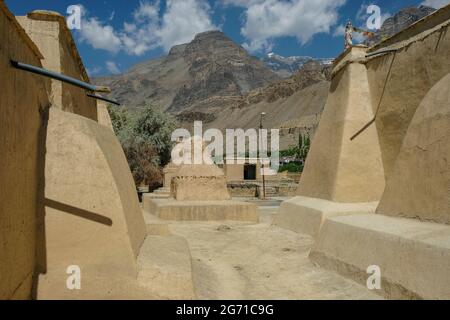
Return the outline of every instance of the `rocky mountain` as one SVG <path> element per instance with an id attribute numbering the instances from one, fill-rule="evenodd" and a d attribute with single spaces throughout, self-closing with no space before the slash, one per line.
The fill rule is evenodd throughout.
<path id="1" fill-rule="evenodd" d="M 315 58 L 307 56 L 297 56 L 285 57 L 278 55 L 274 53 L 270 53 L 261 59 L 268 67 L 274 71 L 283 78 L 287 78 L 291 76 L 296 72 L 306 63 L 310 61 L 315 61 L 321 64 L 326 65 L 330 65 L 334 59 L 327 59 Z"/>
<path id="2" fill-rule="evenodd" d="M 266 128 L 281 128 L 281 143 L 283 148 L 296 143 L 300 131 L 313 130 L 317 125 L 326 102 L 330 82 L 329 77 L 332 65 L 331 59 L 315 59 L 308 57 L 283 57 L 272 53 L 261 60 L 248 54 L 244 48 L 235 43 L 218 30 L 199 34 L 191 43 L 173 47 L 167 56 L 138 64 L 122 75 L 100 78 L 93 81 L 112 87 L 113 92 L 109 97 L 116 99 L 130 109 L 134 109 L 150 104 L 175 115 L 183 127 L 190 129 L 196 120 L 203 121 L 204 127 L 221 129 L 232 128 L 258 128 L 261 111 L 266 113 L 264 124 Z M 377 42 L 400 31 L 435 10 L 428 7 L 421 6 L 417 8 L 406 8 L 384 22 L 382 28 L 371 41 Z"/>
<path id="3" fill-rule="evenodd" d="M 316 61 L 308 61 L 294 75 L 289 78 L 252 91 L 246 95 L 229 102 L 225 107 L 209 117 L 203 125 L 207 128 L 216 128 L 222 130 L 229 128 L 241 128 L 246 129 L 259 127 L 260 113 L 265 112 L 264 124 L 265 128 L 280 128 L 280 142 L 282 150 L 297 143 L 299 134 L 308 131 L 313 133 L 319 121 L 327 99 L 330 82 L 331 65 L 324 65 Z M 184 117 L 189 112 L 188 110 L 178 115 L 180 121 L 188 128 L 192 120 Z"/>
<path id="4" fill-rule="evenodd" d="M 121 75 L 96 79 L 95 82 L 110 86 L 114 90 L 110 97 L 117 100 L 129 108 L 136 108 L 147 104 L 151 104 L 173 113 L 179 113 L 189 108 L 209 112 L 213 109 L 221 108 L 220 104 L 210 103 L 211 99 L 219 100 L 242 96 L 254 89 L 266 86 L 281 79 L 277 74 L 268 68 L 258 59 L 249 55 L 245 49 L 235 43 L 219 30 L 198 34 L 191 43 L 173 47 L 167 56 L 136 65 L 132 69 Z"/>
<path id="5" fill-rule="evenodd" d="M 408 27 L 419 20 L 432 13 L 436 11 L 436 9 L 426 6 L 420 6 L 418 7 L 408 7 L 401 10 L 393 16 L 385 20 L 380 30 L 376 32 L 375 36 L 371 39 L 364 43 L 369 46 L 380 42 L 387 38 L 399 32 Z"/>
<path id="6" fill-rule="evenodd" d="M 316 124 L 325 104 L 329 85 L 328 77 L 331 66 L 329 61 L 312 59 L 308 57 L 297 57 L 285 58 L 273 55 L 269 57 L 273 63 L 279 61 L 278 72 L 284 67 L 287 71 L 282 78 L 276 71 L 275 65 L 267 66 L 269 60 L 263 61 L 248 54 L 244 48 L 236 44 L 222 33 L 217 31 L 198 34 L 191 43 L 173 47 L 167 56 L 138 64 L 123 74 L 109 77 L 97 78 L 93 82 L 112 87 L 113 92 L 109 97 L 121 102 L 125 107 L 132 110 L 150 104 L 175 115 L 183 127 L 190 129 L 195 121 L 203 121 L 205 128 L 241 128 L 245 129 L 258 127 L 261 112 L 266 112 L 265 127 L 270 128 L 285 128 L 291 136 L 294 144 L 298 137 L 288 126 L 312 127 Z M 283 146 L 289 143 L 282 137 Z"/>

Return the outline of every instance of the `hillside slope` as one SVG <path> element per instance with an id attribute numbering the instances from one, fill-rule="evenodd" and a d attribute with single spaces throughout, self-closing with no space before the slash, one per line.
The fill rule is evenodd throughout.
<path id="1" fill-rule="evenodd" d="M 283 78 L 288 78 L 298 71 L 304 64 L 312 60 L 316 61 L 323 65 L 328 65 L 332 63 L 333 59 L 316 58 L 308 56 L 295 56 L 285 57 L 278 55 L 274 53 L 270 53 L 260 59 L 265 63 L 266 67 L 267 66 L 274 71 Z"/>
<path id="2" fill-rule="evenodd" d="M 393 16 L 385 20 L 380 30 L 376 32 L 374 37 L 371 39 L 366 41 L 365 44 L 370 46 L 380 42 L 405 29 L 419 20 L 427 16 L 436 11 L 436 9 L 426 6 L 422 5 L 418 7 L 408 7 L 401 10 Z"/>
<path id="3" fill-rule="evenodd" d="M 211 116 L 204 126 L 208 128 L 216 128 L 222 130 L 229 128 L 239 128 L 246 129 L 259 127 L 261 113 L 265 111 L 264 128 L 280 128 L 280 142 L 283 149 L 291 145 L 295 145 L 298 140 L 299 133 L 303 134 L 308 130 L 313 133 L 318 123 L 327 99 L 330 82 L 329 81 L 330 66 L 324 66 L 316 61 L 309 61 L 298 72 L 288 79 L 251 92 L 238 101 L 230 102 L 228 106 Z M 185 127 L 191 126 L 193 122 L 182 121 Z"/>
<path id="4" fill-rule="evenodd" d="M 280 80 L 279 76 L 267 67 L 258 59 L 249 55 L 243 48 L 218 31 L 199 33 L 191 43 L 173 47 L 167 56 L 162 58 L 145 62 L 137 65 L 125 73 L 120 75 L 95 79 L 95 82 L 110 86 L 114 92 L 108 97 L 115 99 L 123 104 L 128 108 L 133 109 L 149 104 L 157 106 L 163 110 L 167 110 L 173 113 L 177 113 L 187 108 L 197 105 L 201 108 L 205 105 L 204 101 L 212 97 L 231 97 L 243 95 L 256 88 L 262 87 L 273 82 Z"/>
<path id="5" fill-rule="evenodd" d="M 145 105 L 153 105 L 176 116 L 183 128 L 191 129 L 195 121 L 203 121 L 204 128 L 216 128 L 222 130 L 229 128 L 244 128 L 258 128 L 261 111 L 267 113 L 264 123 L 266 128 L 282 128 L 282 145 L 286 146 L 295 142 L 298 138 L 298 128 L 313 128 L 317 123 L 326 101 L 329 85 L 328 78 L 331 65 L 320 60 L 305 58 L 299 65 L 300 69 L 287 79 L 283 79 L 267 66 L 263 61 L 251 56 L 240 46 L 236 44 L 219 31 L 198 34 L 191 43 L 173 47 L 167 56 L 138 64 L 122 75 L 94 79 L 96 83 L 100 83 L 111 87 L 113 91 L 109 97 L 121 102 L 128 110 L 135 110 Z"/>

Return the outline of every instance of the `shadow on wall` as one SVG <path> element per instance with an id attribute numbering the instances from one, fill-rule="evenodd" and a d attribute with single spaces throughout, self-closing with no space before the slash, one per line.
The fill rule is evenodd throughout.
<path id="1" fill-rule="evenodd" d="M 40 108 L 41 125 L 39 129 L 38 146 L 38 155 L 36 165 L 37 166 L 36 171 L 37 178 L 36 180 L 38 184 L 37 188 L 36 221 L 35 266 L 32 285 L 31 297 L 34 301 L 37 296 L 37 290 L 39 274 L 43 273 L 47 270 L 46 255 L 45 220 L 45 167 L 46 149 L 47 127 L 48 129 L 49 112 L 50 106 Z"/>
<path id="2" fill-rule="evenodd" d="M 110 219 L 101 215 L 82 209 L 78 208 L 65 204 L 49 199 L 45 199 L 45 206 L 60 211 L 89 220 L 95 222 L 108 226 L 112 226 L 114 222 Z"/>
<path id="3" fill-rule="evenodd" d="M 36 164 L 36 172 L 38 184 L 36 223 L 36 264 L 33 277 L 33 282 L 31 296 L 33 300 L 37 300 L 37 290 L 39 282 L 39 275 L 47 272 L 46 230 L 45 225 L 45 208 L 48 207 L 98 223 L 108 226 L 112 226 L 114 221 L 101 215 L 78 208 L 49 199 L 45 199 L 45 166 L 48 122 L 49 120 L 49 112 L 50 106 L 40 108 L 41 124 L 39 131 L 39 144 L 38 148 L 39 152 Z"/>

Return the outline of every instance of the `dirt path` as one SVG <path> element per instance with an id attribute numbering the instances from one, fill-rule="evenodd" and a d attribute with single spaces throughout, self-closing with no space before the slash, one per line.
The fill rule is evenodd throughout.
<path id="1" fill-rule="evenodd" d="M 205 223 L 197 222 L 172 224 L 170 228 L 174 234 L 185 237 L 189 243 L 192 255 L 195 287 L 199 299 L 379 299 L 380 297 L 354 282 L 315 266 L 311 262 L 308 258 L 309 250 L 312 244 L 312 240 L 309 236 L 297 234 L 271 225 L 272 218 L 277 210 L 273 208 L 260 208 L 261 224 L 253 225 L 232 222 L 222 223 Z"/>

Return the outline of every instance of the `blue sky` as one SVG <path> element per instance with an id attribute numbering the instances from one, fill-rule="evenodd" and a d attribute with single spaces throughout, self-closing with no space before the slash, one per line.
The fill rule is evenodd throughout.
<path id="1" fill-rule="evenodd" d="M 417 6 L 423 3 L 437 7 L 447 4 L 450 0 L 264 0 L 89 0 L 5 0 L 6 4 L 15 15 L 24 15 L 32 10 L 43 9 L 56 11 L 67 16 L 67 8 L 72 5 L 81 5 L 82 9 L 81 30 L 72 31 L 80 52 L 91 77 L 122 72 L 138 62 L 165 55 L 172 45 L 191 41 L 196 33 L 213 29 L 221 30 L 236 42 L 243 45 L 254 55 L 259 56 L 272 52 L 283 56 L 302 55 L 326 58 L 337 56 L 343 49 L 342 29 L 347 20 L 352 20 L 355 24 L 364 26 L 367 19 L 366 9 L 369 4 L 377 4 L 381 9 L 383 19 L 407 6 Z"/>

